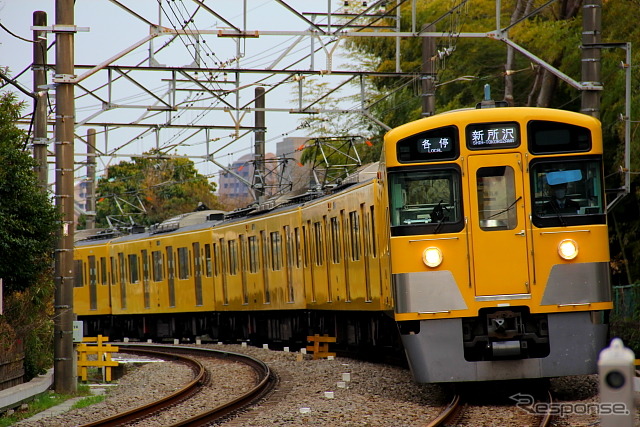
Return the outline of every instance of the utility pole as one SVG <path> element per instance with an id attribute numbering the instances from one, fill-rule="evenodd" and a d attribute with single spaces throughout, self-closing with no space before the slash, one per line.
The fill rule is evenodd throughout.
<path id="1" fill-rule="evenodd" d="M 582 82 L 600 86 L 601 70 L 601 32 L 602 28 L 601 23 L 602 0 L 585 0 L 583 6 L 582 58 Z M 582 91 L 582 100 L 581 111 L 596 118 L 600 119 L 600 100 L 601 90 L 596 90 L 591 89 Z"/>
<path id="2" fill-rule="evenodd" d="M 435 91 L 436 87 L 435 82 L 436 74 L 434 56 L 436 55 L 435 40 L 433 37 L 424 37 L 422 40 L 422 64 L 421 68 L 422 73 L 421 77 L 422 81 L 422 117 L 428 117 L 435 114 Z M 423 26 L 423 32 L 435 32 L 437 27 L 433 24 Z"/>
<path id="3" fill-rule="evenodd" d="M 265 194 L 265 131 L 265 91 L 264 87 L 256 87 L 255 90 L 255 138 L 254 149 L 255 153 L 254 174 L 254 190 L 258 203 L 263 201 Z"/>
<path id="4" fill-rule="evenodd" d="M 73 258 L 74 212 L 74 123 L 75 119 L 74 98 L 74 34 L 76 30 L 74 23 L 74 0 L 56 0 L 56 24 L 53 30 L 56 37 L 56 61 L 54 81 L 56 85 L 55 146 L 56 167 L 55 172 L 55 193 L 56 206 L 62 217 L 58 237 L 58 243 L 55 253 L 55 283 L 56 287 L 54 306 L 55 310 L 54 327 L 54 384 L 56 392 L 69 394 L 78 390 L 74 367 L 76 363 L 73 344 Z"/>
<path id="5" fill-rule="evenodd" d="M 46 31 L 40 30 L 33 30 L 33 63 L 32 67 L 33 75 L 33 89 L 36 104 L 34 112 L 33 147 L 33 152 L 34 158 L 37 164 L 34 169 L 40 185 L 43 191 L 47 191 L 48 182 L 47 145 L 47 92 L 43 87 L 46 83 L 47 45 Z M 47 24 L 47 14 L 43 11 L 35 11 L 33 14 L 33 23 L 34 27 L 45 27 Z"/>
<path id="6" fill-rule="evenodd" d="M 95 179 L 96 161 L 95 157 L 96 131 L 94 128 L 89 128 L 87 134 L 87 169 L 86 192 L 86 229 L 91 229 L 95 228 Z"/>

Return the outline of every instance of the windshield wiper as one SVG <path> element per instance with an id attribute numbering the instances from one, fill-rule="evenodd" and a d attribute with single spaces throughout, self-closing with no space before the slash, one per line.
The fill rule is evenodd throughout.
<path id="1" fill-rule="evenodd" d="M 549 203 L 560 222 L 563 227 L 566 227 L 566 224 L 564 218 L 561 213 L 559 207 L 554 203 Z"/>
<path id="2" fill-rule="evenodd" d="M 520 196 L 510 205 L 506 208 L 505 209 L 494 214 L 484 219 L 490 219 L 509 211 L 510 210 L 514 207 L 516 203 L 522 199 L 522 196 Z"/>
<path id="3" fill-rule="evenodd" d="M 434 208 L 432 212 L 432 216 L 439 217 L 440 219 L 434 231 L 434 234 L 437 234 L 439 230 L 444 222 L 450 218 L 446 215 L 445 214 L 445 210 L 448 214 L 448 210 L 449 211 L 447 207 L 442 205 L 443 201 L 442 199 L 435 208 L 434 206 Z"/>

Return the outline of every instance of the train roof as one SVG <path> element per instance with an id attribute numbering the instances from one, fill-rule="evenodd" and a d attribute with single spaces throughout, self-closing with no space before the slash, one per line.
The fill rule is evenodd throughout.
<path id="1" fill-rule="evenodd" d="M 310 202 L 326 198 L 346 190 L 356 184 L 367 182 L 377 177 L 379 169 L 379 162 L 374 162 L 362 166 L 339 183 L 335 185 L 328 186 L 321 190 L 316 189 L 300 194 L 291 194 L 273 198 L 268 200 L 261 204 L 254 204 L 244 208 L 237 209 L 225 215 L 225 223 L 235 222 L 237 220 L 243 220 L 252 217 L 256 217 L 270 213 L 277 212 L 296 207 L 302 206 Z"/>
<path id="2" fill-rule="evenodd" d="M 358 184 L 367 182 L 377 177 L 380 162 L 375 162 L 363 166 L 337 184 L 328 186 L 321 190 L 314 190 L 301 194 L 292 194 L 276 197 L 259 204 L 255 204 L 230 212 L 218 210 L 206 210 L 190 212 L 181 214 L 149 227 L 137 226 L 136 225 L 122 229 L 104 229 L 82 230 L 77 231 L 74 238 L 76 246 L 89 246 L 109 242 L 116 243 L 153 237 L 160 237 L 164 234 L 171 234 L 176 231 L 184 232 L 189 231 L 195 231 L 210 228 L 222 223 L 229 223 L 301 206 L 313 201 L 332 196 Z"/>
<path id="3" fill-rule="evenodd" d="M 209 228 L 218 223 L 224 218 L 225 211 L 217 210 L 203 210 L 178 215 L 162 222 L 147 228 L 142 226 L 133 226 L 126 229 L 104 229 L 82 230 L 76 232 L 75 239 L 76 246 L 87 246 L 93 244 L 103 243 L 107 241 L 119 242 L 133 240 L 171 232 L 177 230 L 184 231 L 204 229 Z"/>

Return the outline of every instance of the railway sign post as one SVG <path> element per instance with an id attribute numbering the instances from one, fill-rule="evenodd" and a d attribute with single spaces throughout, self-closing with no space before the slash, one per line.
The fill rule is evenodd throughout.
<path id="1" fill-rule="evenodd" d="M 634 397 L 634 383 L 635 373 L 634 368 L 635 356 L 632 350 L 625 347 L 621 339 L 615 337 L 609 346 L 600 353 L 598 364 L 601 406 L 601 427 L 632 427 L 634 423 L 635 406 Z"/>

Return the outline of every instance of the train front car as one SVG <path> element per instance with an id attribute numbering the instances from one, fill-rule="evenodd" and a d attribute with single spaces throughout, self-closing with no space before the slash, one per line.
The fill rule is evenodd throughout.
<path id="1" fill-rule="evenodd" d="M 602 144 L 600 123 L 595 119 L 579 113 L 539 108 L 509 107 L 457 111 L 422 119 L 399 127 L 386 134 L 384 154 L 390 218 L 392 271 L 396 319 L 414 378 L 419 382 L 457 382 L 549 377 L 595 373 L 599 350 L 606 345 L 608 312 L 612 307 L 608 267 L 609 257 L 602 170 Z"/>

